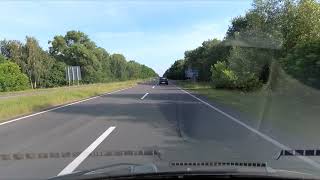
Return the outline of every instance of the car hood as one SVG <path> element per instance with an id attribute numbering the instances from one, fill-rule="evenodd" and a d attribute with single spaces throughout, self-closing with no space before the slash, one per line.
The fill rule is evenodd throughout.
<path id="1" fill-rule="evenodd" d="M 178 175 L 193 176 L 204 175 L 208 176 L 213 175 L 213 176 L 226 175 L 236 177 L 259 177 L 278 178 L 301 179 L 318 179 L 320 178 L 310 174 L 301 172 L 286 170 L 278 169 L 274 169 L 268 166 L 262 167 L 251 167 L 229 166 L 216 166 L 212 167 L 198 166 L 173 166 L 166 164 L 157 164 L 152 163 L 144 164 L 129 164 L 124 163 L 120 164 L 116 164 L 113 168 L 109 168 L 114 165 L 92 169 L 82 172 L 75 172 L 71 174 L 60 176 L 55 177 L 50 179 L 62 180 L 75 179 L 86 179 L 106 177 L 116 178 L 117 177 L 135 177 L 133 176 L 142 177 L 148 177 L 150 178 L 154 176 L 158 177 L 161 176 L 165 177 Z"/>

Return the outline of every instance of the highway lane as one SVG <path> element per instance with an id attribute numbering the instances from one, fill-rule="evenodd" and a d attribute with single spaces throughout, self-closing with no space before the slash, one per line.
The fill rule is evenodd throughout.
<path id="1" fill-rule="evenodd" d="M 11 155 L 11 160 L 0 160 L 0 179 L 41 179 L 58 175 L 76 159 L 85 150 L 111 127 L 116 127 L 91 150 L 98 153 L 109 152 L 149 150 L 155 150 L 160 151 L 162 157 L 154 156 L 137 156 L 116 154 L 104 156 L 90 156 L 84 158 L 73 167 L 76 171 L 97 167 L 118 162 L 150 163 L 166 163 L 173 161 L 220 161 L 241 162 L 245 161 L 262 162 L 267 162 L 271 167 L 276 168 L 295 170 L 315 171 L 315 167 L 297 158 L 284 158 L 280 161 L 274 160 L 274 156 L 279 152 L 280 148 L 217 111 L 209 107 L 172 84 L 168 86 L 155 86 L 154 82 L 140 84 L 135 87 L 69 106 L 11 123 L 0 126 L 0 154 L 25 153 L 43 154 L 60 153 L 60 157 L 50 158 L 39 157 L 25 158 L 16 161 Z M 61 157 L 62 152 L 65 157 Z"/>

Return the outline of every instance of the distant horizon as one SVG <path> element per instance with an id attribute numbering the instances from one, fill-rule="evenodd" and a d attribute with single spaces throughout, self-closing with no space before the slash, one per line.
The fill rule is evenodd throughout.
<path id="1" fill-rule="evenodd" d="M 172 1 L 122 1 L 118 2 L 114 1 L 105 2 L 99 1 L 46 1 L 48 2 L 30 1 L 25 2 L 21 1 L 12 2 L 6 1 L 0 1 L 0 11 L 4 14 L 10 14 L 10 16 L 0 16 L 0 24 L 7 24 L 0 29 L 0 39 L 17 40 L 24 42 L 26 36 L 31 36 L 37 39 L 40 45 L 44 50 L 48 50 L 48 41 L 52 40 L 55 35 L 65 35 L 67 31 L 74 30 L 85 32 L 96 45 L 105 49 L 111 54 L 118 53 L 123 54 L 129 62 L 130 59 L 150 67 L 160 76 L 178 59 L 183 59 L 185 51 L 193 49 L 201 45 L 202 42 L 211 39 L 223 39 L 232 19 L 237 16 L 242 15 L 251 7 L 251 0 L 235 1 L 219 1 Z"/>

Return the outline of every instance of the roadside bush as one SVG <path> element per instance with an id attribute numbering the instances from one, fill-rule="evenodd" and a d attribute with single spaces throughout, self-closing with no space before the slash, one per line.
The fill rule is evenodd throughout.
<path id="1" fill-rule="evenodd" d="M 226 63 L 227 62 L 223 62 L 219 61 L 217 63 L 212 66 L 211 65 L 211 70 L 212 74 L 211 79 L 214 87 L 217 88 L 234 88 L 235 86 L 235 82 L 237 81 L 237 77 L 235 73 L 230 69 L 228 67 Z"/>
<path id="2" fill-rule="evenodd" d="M 263 66 L 268 66 L 268 56 L 262 56 L 267 54 L 266 52 L 258 53 L 256 49 L 249 49 L 245 48 L 235 47 L 230 51 L 230 55 L 227 59 L 227 61 L 218 61 L 211 69 L 212 75 L 211 79 L 214 87 L 219 88 L 238 89 L 246 91 L 256 90 L 262 86 L 262 81 L 261 77 L 262 71 L 265 67 Z M 265 74 L 269 74 L 268 72 Z"/>
<path id="3" fill-rule="evenodd" d="M 6 61 L 8 62 L 1 63 L 0 66 L 0 91 L 14 91 L 27 89 L 29 86 L 28 77 L 24 74 L 21 71 L 18 65 L 12 62 Z"/>
<path id="4" fill-rule="evenodd" d="M 229 68 L 234 72 L 237 77 L 236 81 L 235 82 L 235 88 L 245 90 L 247 91 L 257 89 L 262 86 L 262 81 L 260 77 L 259 77 L 264 68 L 264 66 L 268 65 L 269 61 L 269 57 L 267 53 L 263 51 L 252 48 L 251 49 L 245 48 L 236 47 L 231 50 L 230 55 L 227 60 L 228 60 L 229 64 Z"/>
<path id="5" fill-rule="evenodd" d="M 262 86 L 262 82 L 253 74 L 251 73 L 249 73 L 243 77 L 239 77 L 235 83 L 235 87 L 242 90 L 247 91 L 255 90 L 261 87 Z"/>

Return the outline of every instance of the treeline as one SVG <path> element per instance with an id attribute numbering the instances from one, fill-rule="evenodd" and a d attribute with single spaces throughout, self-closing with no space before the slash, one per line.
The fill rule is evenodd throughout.
<path id="1" fill-rule="evenodd" d="M 165 73 L 168 78 L 175 79 L 185 79 L 184 71 L 189 67 L 199 71 L 198 81 L 210 81 L 214 87 L 247 90 L 253 90 L 259 88 L 264 84 L 273 84 L 268 82 L 275 80 L 279 67 L 283 68 L 288 74 L 308 85 L 313 87 L 320 88 L 320 4 L 315 0 L 255 0 L 251 9 L 244 16 L 240 16 L 233 19 L 224 39 L 220 41 L 216 39 L 206 41 L 202 43 L 202 46 L 190 51 L 186 51 L 184 59 L 176 61 Z"/>
<path id="2" fill-rule="evenodd" d="M 153 77 L 158 75 L 151 68 L 133 61 L 127 61 L 125 57 L 121 54 L 109 54 L 105 49 L 98 47 L 85 33 L 78 31 L 68 31 L 65 36 L 55 36 L 52 41 L 49 41 L 49 50 L 45 51 L 40 47 L 38 42 L 35 38 L 26 36 L 26 43 L 15 40 L 4 40 L 0 41 L 0 91 L 4 91 L 21 90 L 29 88 L 46 88 L 50 87 L 63 86 L 67 84 L 66 77 L 66 66 L 80 66 L 82 79 L 81 83 L 87 84 L 92 83 L 119 81 L 134 79 Z"/>

